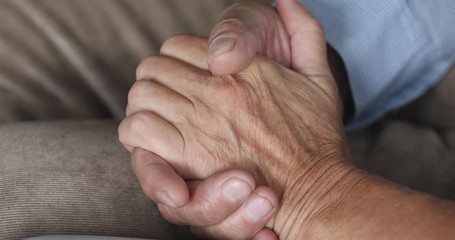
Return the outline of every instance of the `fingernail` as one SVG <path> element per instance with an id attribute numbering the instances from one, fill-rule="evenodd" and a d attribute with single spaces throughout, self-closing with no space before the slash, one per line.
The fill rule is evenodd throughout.
<path id="1" fill-rule="evenodd" d="M 246 217 L 250 219 L 251 221 L 256 222 L 263 220 L 266 216 L 272 212 L 274 208 L 271 202 L 268 200 L 264 198 L 257 195 L 253 196 L 250 200 L 249 199 L 245 206 L 245 213 Z"/>
<path id="2" fill-rule="evenodd" d="M 209 48 L 209 55 L 212 57 L 218 56 L 222 54 L 226 53 L 233 50 L 236 44 L 236 39 L 232 37 L 226 36 L 223 36 L 216 38 L 211 44 Z"/>
<path id="3" fill-rule="evenodd" d="M 223 196 L 229 201 L 233 203 L 238 203 L 243 201 L 251 194 L 252 190 L 250 186 L 244 181 L 238 178 L 232 178 L 228 180 L 222 185 L 222 188 Z"/>
<path id="4" fill-rule="evenodd" d="M 174 199 L 171 198 L 169 194 L 165 191 L 164 191 L 161 190 L 156 193 L 156 196 L 158 203 L 165 205 L 172 208 L 176 208 L 178 207 L 174 200 Z"/>

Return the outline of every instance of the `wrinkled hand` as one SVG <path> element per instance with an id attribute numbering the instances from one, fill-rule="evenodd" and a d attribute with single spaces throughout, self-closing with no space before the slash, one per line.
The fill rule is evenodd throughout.
<path id="1" fill-rule="evenodd" d="M 201 181 L 186 181 L 175 171 L 173 166 L 161 157 L 148 151 L 142 150 L 140 146 L 123 140 L 124 133 L 128 134 L 129 129 L 125 129 L 126 119 L 119 128 L 120 138 L 123 143 L 132 153 L 132 166 L 146 195 L 158 203 L 159 209 L 162 214 L 168 221 L 178 224 L 193 226 L 192 230 L 198 235 L 218 239 L 253 239 L 271 240 L 276 239 L 276 235 L 268 228 L 263 228 L 272 217 L 278 206 L 276 194 L 270 188 L 263 186 L 256 186 L 255 180 L 247 173 L 240 171 L 234 171 L 220 172 L 206 179 L 193 177 L 185 179 L 205 179 Z M 206 54 L 208 48 L 207 39 L 190 36 L 178 36 L 166 41 L 162 48 L 162 54 L 187 60 L 196 66 L 207 69 Z M 132 89 L 129 96 L 129 103 L 127 111 L 128 116 L 145 111 L 149 111 L 148 107 L 166 107 L 166 106 L 154 105 L 149 97 L 158 92 L 147 86 L 149 81 L 138 81 Z M 146 59 L 138 69 L 138 80 L 141 73 L 141 68 L 150 66 L 144 66 L 150 59 Z M 160 127 L 156 125 L 158 132 Z M 160 137 L 154 135 L 150 137 Z"/>
<path id="2" fill-rule="evenodd" d="M 205 42 L 198 38 L 182 37 L 173 38 L 164 45 L 162 51 L 163 56 L 147 58 L 138 69 L 138 80 L 130 94 L 127 118 L 120 125 L 120 139 L 127 146 L 138 147 L 154 153 L 167 161 L 178 174 L 186 179 L 205 179 L 214 173 L 228 169 L 242 169 L 252 174 L 258 182 L 268 184 L 281 197 L 282 203 L 274 221 L 270 225 L 281 237 L 292 236 L 292 225 L 303 224 L 298 216 L 308 216 L 308 212 L 315 212 L 324 208 L 323 197 L 331 186 L 332 181 L 345 174 L 348 155 L 342 128 L 340 102 L 335 84 L 327 63 L 323 31 L 314 19 L 296 30 L 294 37 L 310 29 L 311 34 L 303 35 L 310 43 L 302 51 L 306 53 L 305 61 L 296 60 L 293 64 L 307 74 L 301 75 L 265 58 L 258 57 L 241 73 L 223 77 L 215 77 L 208 71 Z M 301 7 L 299 16 L 312 17 Z M 337 174 L 328 177 L 323 174 L 329 169 Z M 306 207 L 295 208 L 304 202 Z M 307 183 L 304 188 L 299 183 Z M 269 201 L 271 208 L 276 207 Z"/>
<path id="3" fill-rule="evenodd" d="M 277 239 L 273 231 L 264 227 L 276 209 L 269 209 L 265 215 L 257 211 L 261 204 L 269 203 L 277 207 L 277 199 L 272 190 L 263 186 L 256 186 L 254 179 L 246 172 L 235 170 L 220 172 L 202 181 L 184 181 L 176 174 L 171 166 L 159 156 L 138 148 L 132 152 L 132 166 L 147 196 L 158 202 L 159 209 L 163 216 L 169 221 L 176 224 L 192 226 L 193 232 L 202 237 L 220 239 L 245 239 L 272 240 Z M 188 201 L 178 203 L 183 199 Z"/>
<path id="4" fill-rule="evenodd" d="M 321 66 L 325 65 L 327 61 L 316 57 L 314 53 L 326 52 L 326 48 L 319 43 L 324 41 L 320 23 L 305 10 L 299 6 L 298 0 L 276 0 L 276 8 L 251 2 L 243 2 L 234 4 L 223 12 L 218 22 L 212 31 L 209 41 L 209 53 L 208 62 L 210 71 L 215 75 L 221 75 L 235 74 L 247 68 L 257 54 L 267 57 L 274 60 L 282 65 L 307 76 L 315 76 L 321 72 Z M 343 102 L 345 120 L 349 120 L 353 114 L 353 105 L 348 76 L 342 59 L 336 50 L 327 44 L 329 64 L 338 86 L 339 93 Z"/>

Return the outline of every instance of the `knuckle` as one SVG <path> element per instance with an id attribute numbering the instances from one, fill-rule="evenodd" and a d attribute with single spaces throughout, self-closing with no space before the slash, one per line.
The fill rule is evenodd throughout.
<path id="1" fill-rule="evenodd" d="M 160 49 L 160 53 L 162 54 L 171 53 L 175 51 L 176 50 L 176 46 L 180 46 L 183 44 L 187 43 L 187 41 L 191 39 L 191 36 L 190 35 L 180 34 L 179 35 L 175 35 L 167 39 L 162 45 Z"/>
<path id="2" fill-rule="evenodd" d="M 138 81 L 134 83 L 130 90 L 128 94 L 128 103 L 130 104 L 134 104 L 136 100 L 142 96 L 143 96 L 145 90 L 144 90 L 146 86 L 144 85 L 146 85 L 145 81 Z"/>
<path id="3" fill-rule="evenodd" d="M 144 133 L 146 128 L 148 127 L 149 119 L 150 115 L 145 112 L 139 112 L 137 113 L 131 117 L 131 120 L 129 132 L 134 136 L 136 137 L 140 136 Z"/>
<path id="4" fill-rule="evenodd" d="M 143 102 L 152 96 L 153 96 L 159 91 L 156 87 L 157 83 L 153 80 L 147 79 L 149 80 L 140 80 L 135 82 L 131 88 L 128 94 L 128 103 L 134 105 L 134 106 L 138 104 L 139 103 Z"/>
<path id="5" fill-rule="evenodd" d="M 146 78 L 149 78 L 146 73 L 148 73 L 150 68 L 151 70 L 153 66 L 158 59 L 160 57 L 156 56 L 150 56 L 141 60 L 141 61 L 136 69 L 136 79 L 139 80 Z"/>

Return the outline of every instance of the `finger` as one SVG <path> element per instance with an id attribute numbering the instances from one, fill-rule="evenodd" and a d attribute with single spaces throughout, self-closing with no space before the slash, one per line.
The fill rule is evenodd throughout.
<path id="1" fill-rule="evenodd" d="M 190 109 L 192 109 L 192 103 L 189 99 L 178 93 L 166 87 L 155 81 L 149 80 L 141 80 L 135 82 L 128 95 L 128 103 L 126 115 L 128 116 L 135 113 L 143 111 L 150 111 L 173 123 L 178 123 L 184 120 L 182 116 Z"/>
<path id="2" fill-rule="evenodd" d="M 163 56 L 152 56 L 144 59 L 139 65 L 136 71 L 137 80 L 151 79 L 177 92 L 182 95 L 187 97 L 196 93 L 201 89 L 201 85 L 211 74 L 206 71 L 174 58 Z"/>
<path id="3" fill-rule="evenodd" d="M 290 56 L 289 39 L 285 29 L 279 17 L 273 8 L 268 6 L 255 3 L 239 3 L 231 6 L 223 12 L 218 23 L 214 28 L 209 39 L 209 52 L 208 61 L 211 72 L 216 75 L 225 75 L 237 73 L 249 66 L 253 59 L 258 53 L 273 59 L 282 64 L 288 67 L 290 63 Z"/>
<path id="4" fill-rule="evenodd" d="M 218 224 L 238 209 L 250 195 L 255 187 L 255 181 L 250 175 L 242 171 L 233 170 L 216 174 L 201 182 L 193 182 L 189 183 L 189 187 L 191 194 L 191 198 L 187 205 L 182 208 L 177 209 L 166 206 L 160 206 L 160 210 L 163 216 L 169 221 L 178 224 L 196 226 L 206 226 Z"/>
<path id="5" fill-rule="evenodd" d="M 316 18 L 313 17 L 310 12 L 301 5 L 299 1 L 295 0 L 277 0 L 276 3 L 278 12 L 282 19 L 290 37 L 292 49 L 292 60 L 291 67 L 298 72 L 308 76 L 324 76 L 330 73 L 327 57 L 326 41 L 323 29 L 321 25 Z"/>
<path id="6" fill-rule="evenodd" d="M 278 236 L 270 229 L 266 228 L 264 228 L 252 238 L 254 239 L 252 240 L 278 240 Z"/>
<path id="7" fill-rule="evenodd" d="M 185 182 L 164 159 L 153 153 L 137 148 L 133 150 L 131 158 L 133 171 L 134 171 L 145 194 L 154 201 L 161 204 L 175 208 L 183 207 L 189 201 L 189 194 L 187 186 Z"/>
<path id="8" fill-rule="evenodd" d="M 202 228 L 193 228 L 192 230 L 198 235 L 209 237 L 217 236 L 217 238 L 234 239 L 250 239 L 260 232 L 272 218 L 278 206 L 278 201 L 274 192 L 268 187 L 261 186 L 256 188 L 253 194 L 250 195 L 249 199 L 245 202 L 241 208 L 240 208 L 220 224 Z"/>
<path id="9" fill-rule="evenodd" d="M 150 112 L 138 112 L 127 117 L 122 121 L 119 127 L 119 138 L 121 143 L 125 145 L 143 149 L 154 153 L 170 162 L 170 164 L 178 169 L 183 169 L 177 167 L 183 167 L 180 160 L 184 145 L 183 135 L 179 131 L 179 130 L 169 123 L 158 116 Z"/>
<path id="10" fill-rule="evenodd" d="M 208 70 L 207 54 L 208 48 L 208 39 L 203 37 L 194 36 L 188 35 L 177 35 L 165 41 L 160 50 L 160 54 L 163 55 L 179 59 L 201 69 Z"/>

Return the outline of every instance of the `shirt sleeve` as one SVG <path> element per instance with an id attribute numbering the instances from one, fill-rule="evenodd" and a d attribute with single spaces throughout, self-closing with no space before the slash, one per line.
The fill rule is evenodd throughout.
<path id="1" fill-rule="evenodd" d="M 353 118 L 346 126 L 346 130 L 354 130 L 366 126 L 379 118 L 389 111 L 400 107 L 416 99 L 438 82 L 454 63 L 455 59 L 455 0 L 436 0 L 432 1 L 416 0 L 317 0 L 300 0 L 322 24 L 325 30 L 328 42 L 337 50 L 344 60 L 348 74 L 355 107 L 355 114 Z"/>

